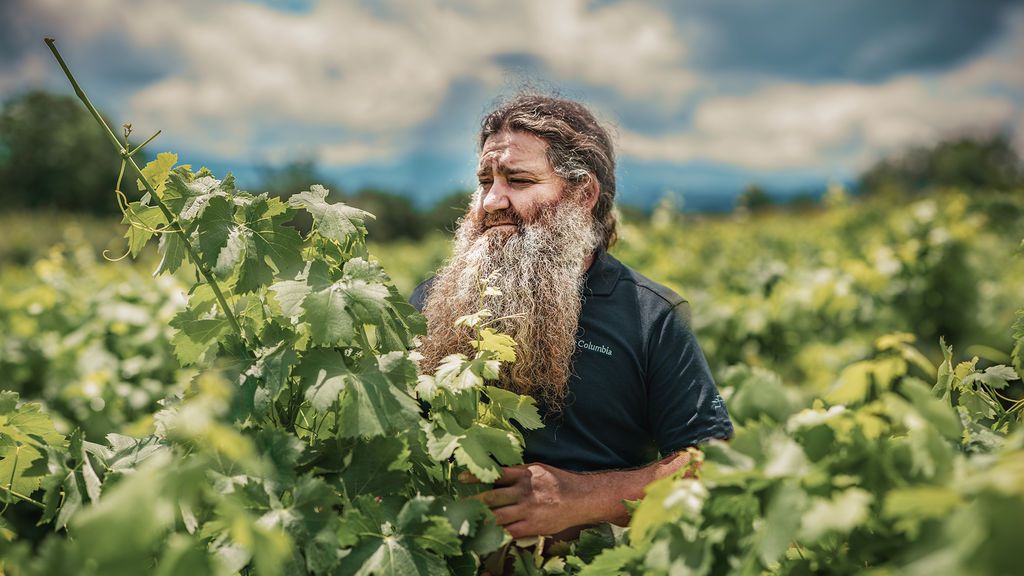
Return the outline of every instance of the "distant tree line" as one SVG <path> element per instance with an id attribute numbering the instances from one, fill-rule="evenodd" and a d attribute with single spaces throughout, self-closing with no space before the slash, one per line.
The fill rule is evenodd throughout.
<path id="1" fill-rule="evenodd" d="M 943 188 L 957 188 L 981 191 L 1009 191 L 1024 187 L 1024 163 L 1006 134 L 996 134 L 988 137 L 960 137 L 939 142 L 929 146 L 920 146 L 879 161 L 862 174 L 859 181 L 859 190 L 866 194 L 882 194 L 915 195 Z"/>
<path id="2" fill-rule="evenodd" d="M 56 209 L 69 212 L 109 213 L 118 211 L 113 191 L 120 160 L 119 155 L 79 102 L 71 97 L 36 91 L 5 102 L 0 113 L 0 210 L 35 209 Z M 107 119 L 111 126 L 118 125 Z"/>
<path id="3" fill-rule="evenodd" d="M 944 189 L 956 188 L 982 192 L 1010 192 L 1024 189 L 1024 161 L 1006 134 L 995 134 L 982 137 L 960 136 L 927 146 L 918 146 L 879 160 L 861 174 L 855 186 L 857 193 L 867 196 L 883 195 L 895 197 L 910 197 Z M 777 201 L 760 185 L 753 183 L 748 185 L 736 199 L 736 207 L 749 212 L 761 212 L 778 206 Z M 807 195 L 797 195 L 790 200 L 787 207 L 799 209 L 807 208 L 810 203 Z"/>

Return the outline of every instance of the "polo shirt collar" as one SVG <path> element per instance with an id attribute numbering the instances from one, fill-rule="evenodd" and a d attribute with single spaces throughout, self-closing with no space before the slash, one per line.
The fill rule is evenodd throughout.
<path id="1" fill-rule="evenodd" d="M 620 276 L 621 266 L 604 248 L 599 248 L 595 255 L 594 261 L 586 273 L 585 293 L 591 295 L 606 296 L 611 294 Z"/>

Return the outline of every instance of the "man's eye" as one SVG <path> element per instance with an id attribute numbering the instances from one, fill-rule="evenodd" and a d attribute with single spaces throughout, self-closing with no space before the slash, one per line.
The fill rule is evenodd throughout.
<path id="1" fill-rule="evenodd" d="M 523 185 L 530 184 L 532 181 L 528 179 L 522 179 L 514 178 L 509 180 L 510 183 Z"/>

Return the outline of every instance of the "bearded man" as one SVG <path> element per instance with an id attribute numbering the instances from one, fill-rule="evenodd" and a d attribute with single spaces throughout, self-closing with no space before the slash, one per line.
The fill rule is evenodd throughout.
<path id="1" fill-rule="evenodd" d="M 614 152 L 609 134 L 586 108 L 575 102 L 538 95 L 520 95 L 484 117 L 480 134 L 479 185 L 457 232 L 452 257 L 435 277 L 418 286 L 410 300 L 427 317 L 428 331 L 421 349 L 423 371 L 432 372 L 445 355 L 461 352 L 471 356 L 469 331 L 454 324 L 457 317 L 476 312 L 480 306 L 479 281 L 495 272 L 501 296 L 487 298 L 486 305 L 501 319 L 494 328 L 515 338 L 517 360 L 500 373 L 500 386 L 536 398 L 546 427 L 524 432 L 526 465 L 507 467 L 493 489 L 479 495 L 513 537 L 569 534 L 583 526 L 605 521 L 624 525 L 630 517 L 622 501 L 639 499 L 647 483 L 676 471 L 689 460 L 684 450 L 713 438 L 731 437 L 732 425 L 689 324 L 688 306 L 680 296 L 623 265 L 606 252 L 616 239 Z"/>

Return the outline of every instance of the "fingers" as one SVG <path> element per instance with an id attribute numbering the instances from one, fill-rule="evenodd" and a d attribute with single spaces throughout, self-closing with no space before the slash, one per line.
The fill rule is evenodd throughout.
<path id="1" fill-rule="evenodd" d="M 511 524 L 518 522 L 522 522 L 527 516 L 527 507 L 520 505 L 509 505 L 492 510 L 495 517 L 497 525 L 506 527 Z"/>
<path id="2" fill-rule="evenodd" d="M 496 485 L 505 485 L 512 484 L 521 479 L 530 477 L 531 473 L 526 466 L 502 467 L 502 474 L 495 482 Z"/>
<path id="3" fill-rule="evenodd" d="M 514 487 L 499 488 L 480 493 L 469 497 L 470 499 L 474 499 L 482 502 L 490 508 L 496 508 L 517 503 L 521 498 L 523 494 L 521 489 Z"/>
<path id="4" fill-rule="evenodd" d="M 506 485 L 515 483 L 518 480 L 530 475 L 529 470 L 524 466 L 502 467 L 502 475 L 493 483 L 497 485 Z M 458 481 L 464 484 L 476 484 L 481 483 L 479 479 L 471 473 L 467 471 L 461 471 L 457 477 Z"/>
<path id="5" fill-rule="evenodd" d="M 504 527 L 514 539 L 524 538 L 531 536 L 538 536 L 537 532 L 529 526 L 527 522 L 523 521 L 518 521 L 504 526 Z"/>

